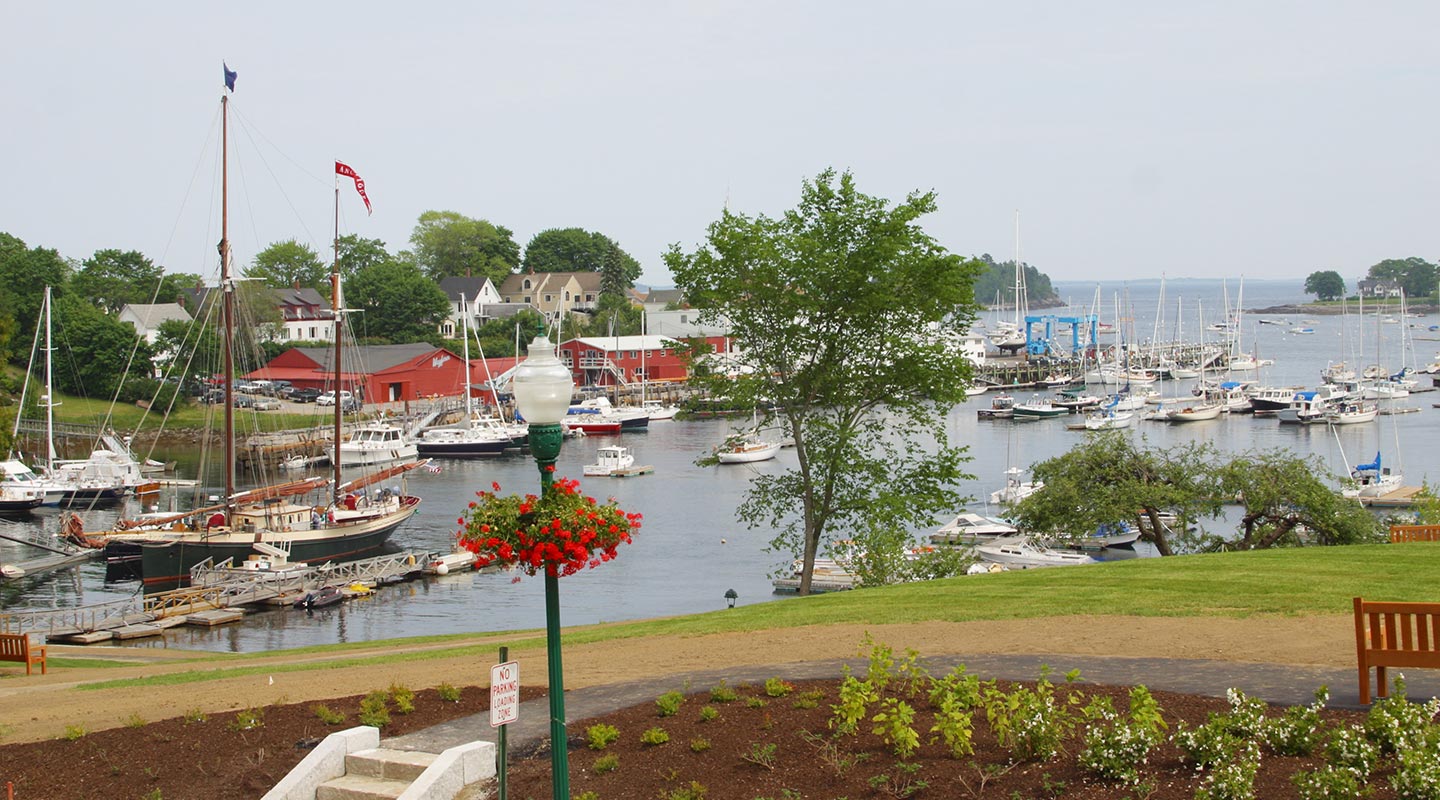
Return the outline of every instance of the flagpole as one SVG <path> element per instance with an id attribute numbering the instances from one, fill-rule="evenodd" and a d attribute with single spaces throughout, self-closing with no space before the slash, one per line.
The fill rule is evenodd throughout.
<path id="1" fill-rule="evenodd" d="M 332 293 L 334 353 L 336 382 L 335 387 L 335 413 L 333 423 L 333 478 L 335 487 L 334 502 L 338 505 L 340 501 L 339 488 L 342 484 L 340 450 L 344 404 L 342 399 L 343 367 L 341 360 L 341 294 L 340 273 L 338 263 L 338 243 L 339 179 L 338 174 L 335 179 L 334 196 L 334 227 L 332 273 Z"/>

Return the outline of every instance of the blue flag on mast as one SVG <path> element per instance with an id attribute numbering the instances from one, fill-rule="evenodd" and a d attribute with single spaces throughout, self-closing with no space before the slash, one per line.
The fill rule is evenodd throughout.
<path id="1" fill-rule="evenodd" d="M 227 89 L 228 90 L 233 93 L 237 76 L 237 72 L 230 70 L 225 62 L 222 61 L 222 65 L 224 72 L 224 82 Z"/>

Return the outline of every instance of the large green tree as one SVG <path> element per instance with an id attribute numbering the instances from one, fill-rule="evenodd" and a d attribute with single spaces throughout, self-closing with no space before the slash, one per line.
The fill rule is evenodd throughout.
<path id="1" fill-rule="evenodd" d="M 396 260 L 396 257 L 389 253 L 384 242 L 378 239 L 367 239 L 352 234 L 339 237 L 338 242 L 338 264 L 342 279 L 347 281 L 362 269 Z"/>
<path id="2" fill-rule="evenodd" d="M 8 314 L 14 321 L 15 336 L 22 337 L 35 331 L 46 286 L 52 287 L 56 299 L 65 295 L 74 268 L 55 250 L 38 247 L 30 248 L 21 240 L 8 234 L 0 233 L 0 315 Z M 18 355 L 12 346 L 11 357 Z"/>
<path id="3" fill-rule="evenodd" d="M 602 274 L 602 293 L 620 295 L 633 286 L 641 271 L 641 265 L 614 241 L 603 234 L 578 228 L 554 228 L 537 233 L 526 246 L 524 259 L 521 265 L 526 271 L 545 272 L 598 272 Z"/>
<path id="4" fill-rule="evenodd" d="M 1344 296 L 1345 290 L 1345 282 L 1338 272 L 1330 270 L 1312 272 L 1305 280 L 1304 291 L 1309 294 L 1315 294 L 1319 300 L 1324 301 L 1336 300 Z"/>
<path id="5" fill-rule="evenodd" d="M 328 284 L 328 268 L 312 247 L 292 239 L 273 243 L 256 255 L 250 268 L 246 271 L 247 277 L 259 280 L 269 287 L 283 289 L 295 286 L 320 289 Z"/>
<path id="6" fill-rule="evenodd" d="M 1088 436 L 1083 444 L 1034 466 L 1033 478 L 1045 487 L 1021 501 L 1013 512 L 1023 529 L 1062 536 L 1082 536 L 1102 525 L 1124 522 L 1138 523 L 1163 557 L 1196 547 L 1192 526 L 1184 525 L 1170 531 L 1159 516 L 1169 511 L 1182 520 L 1192 522 L 1203 516 L 1213 516 L 1221 507 L 1216 481 L 1210 467 L 1215 457 L 1215 448 L 1203 443 L 1191 443 L 1162 450 L 1140 447 L 1123 431 L 1105 431 Z"/>
<path id="7" fill-rule="evenodd" d="M 1400 284 L 1408 298 L 1428 297 L 1437 290 L 1437 279 L 1440 275 L 1436 265 L 1419 257 L 1410 257 L 1403 259 L 1387 259 L 1369 267 L 1366 276 L 1373 280 L 1391 280 Z"/>
<path id="8" fill-rule="evenodd" d="M 978 260 L 985 267 L 977 278 L 974 289 L 976 298 L 981 304 L 998 303 L 1013 306 L 1015 294 L 1014 261 L 997 262 L 987 253 L 981 255 Z M 1058 295 L 1053 288 L 1050 277 L 1026 262 L 1023 266 L 1024 292 L 1028 304 L 1037 306 L 1058 300 Z"/>
<path id="9" fill-rule="evenodd" d="M 72 295 L 55 301 L 54 316 L 56 351 L 54 358 L 54 384 L 57 391 L 76 395 L 107 399 L 114 398 L 125 380 L 148 380 L 152 371 L 149 348 L 143 340 L 138 340 L 132 327 L 105 313 L 85 299 Z"/>
<path id="10" fill-rule="evenodd" d="M 1376 543 L 1384 540 L 1380 520 L 1354 500 L 1342 496 L 1316 476 L 1325 474 L 1326 468 L 1317 457 L 1301 458 L 1284 451 L 1253 451 L 1231 458 L 1219 471 L 1222 496 L 1238 498 L 1243 508 L 1238 537 L 1225 543 L 1233 549 L 1255 549 L 1310 543 L 1325 545 Z"/>
<path id="11" fill-rule="evenodd" d="M 724 212 L 708 229 L 707 243 L 690 254 L 672 245 L 665 259 L 677 283 L 697 304 L 702 321 L 726 320 L 737 347 L 742 377 L 698 379 L 713 395 L 744 407 L 772 401 L 795 443 L 795 469 L 757 475 L 737 514 L 748 526 L 775 529 L 774 548 L 798 554 L 802 562 L 800 593 L 809 594 L 816 556 L 838 531 L 853 541 L 860 560 L 874 564 L 899 561 L 910 543 L 908 531 L 959 505 L 964 448 L 951 445 L 939 420 L 963 395 L 970 368 L 955 345 L 973 318 L 972 284 L 977 265 L 947 252 L 919 227 L 920 218 L 937 210 L 934 193 L 913 193 L 897 204 L 860 193 L 852 176 L 828 170 L 803 185 L 798 206 L 777 219 Z"/>
<path id="12" fill-rule="evenodd" d="M 73 277 L 71 287 L 76 295 L 88 298 L 108 313 L 117 314 L 126 304 L 148 304 L 154 302 L 175 302 L 173 294 L 167 297 L 160 294 L 163 270 L 138 251 L 122 251 L 115 249 L 97 250 L 92 257 L 85 260 Z"/>
<path id="13" fill-rule="evenodd" d="M 368 340 L 386 340 L 392 343 L 406 343 L 438 340 L 437 326 L 450 310 L 449 300 L 437 284 L 411 265 L 391 262 L 374 265 L 360 270 L 345 288 L 347 307 L 360 310 L 364 316 L 350 319 L 349 323 L 357 335 Z"/>
<path id="14" fill-rule="evenodd" d="M 488 277 L 498 286 L 520 264 L 520 250 L 510 230 L 482 219 L 471 219 L 456 212 L 431 210 L 422 213 L 411 236 L 414 260 L 427 277 L 437 282 L 445 277 L 462 276 Z"/>

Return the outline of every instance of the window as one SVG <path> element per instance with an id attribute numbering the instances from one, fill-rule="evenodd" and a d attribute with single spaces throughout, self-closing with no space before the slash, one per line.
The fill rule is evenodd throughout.
<path id="1" fill-rule="evenodd" d="M 531 304 L 532 300 L 531 296 L 528 295 L 524 296 L 523 301 L 526 304 Z"/>
<path id="2" fill-rule="evenodd" d="M 559 356 L 560 356 L 560 360 L 565 366 L 569 367 L 573 364 L 572 353 L 568 350 L 561 350 Z"/>
<path id="3" fill-rule="evenodd" d="M 564 301 L 568 303 L 571 299 L 571 294 L 569 290 L 564 291 Z"/>
<path id="4" fill-rule="evenodd" d="M 551 304 L 553 301 L 553 296 L 547 293 L 544 297 L 543 302 L 546 304 Z"/>
<path id="5" fill-rule="evenodd" d="M 308 329 L 309 331 L 309 340 L 316 340 L 316 328 L 312 326 Z"/>
<path id="6" fill-rule="evenodd" d="M 633 360 L 639 358 L 639 352 L 635 350 L 629 351 L 629 358 Z"/>
<path id="7" fill-rule="evenodd" d="M 523 281 L 522 289 L 528 290 L 532 288 L 532 284 L 531 279 L 527 278 Z"/>
<path id="8" fill-rule="evenodd" d="M 595 295 L 592 293 L 586 293 L 585 296 L 585 301 L 588 303 L 593 303 L 595 300 Z"/>
<path id="9" fill-rule="evenodd" d="M 683 314 L 680 317 L 680 323 L 683 325 L 688 323 L 687 315 Z"/>

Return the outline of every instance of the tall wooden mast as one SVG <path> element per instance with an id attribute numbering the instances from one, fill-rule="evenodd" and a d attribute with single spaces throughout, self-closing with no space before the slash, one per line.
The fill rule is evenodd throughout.
<path id="1" fill-rule="evenodd" d="M 334 341 L 333 362 L 335 397 L 331 459 L 333 464 L 334 503 L 338 504 L 340 499 L 341 474 L 340 451 L 343 411 L 342 387 L 341 340 L 343 325 L 340 273 L 338 263 L 338 235 L 339 181 L 337 176 L 335 190 L 335 201 L 333 252 L 331 281 L 332 285 L 332 304 L 334 324 L 333 335 Z"/>
<path id="2" fill-rule="evenodd" d="M 232 348 L 234 324 L 234 282 L 230 271 L 231 263 L 230 244 L 228 238 L 228 96 L 222 96 L 222 234 L 219 246 L 221 262 L 221 273 L 220 286 L 223 298 L 222 315 L 222 345 L 224 369 L 224 450 L 225 496 L 226 502 L 235 492 L 235 451 L 233 438 L 234 422 L 234 366 Z"/>

